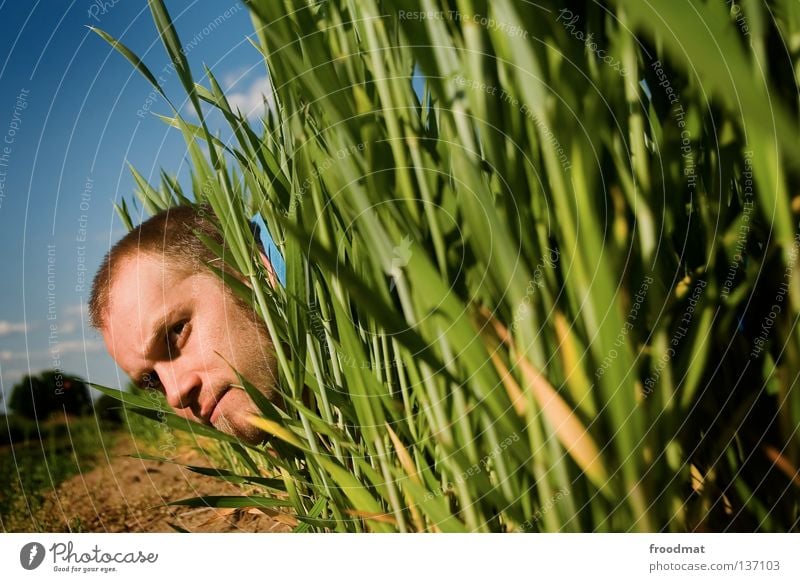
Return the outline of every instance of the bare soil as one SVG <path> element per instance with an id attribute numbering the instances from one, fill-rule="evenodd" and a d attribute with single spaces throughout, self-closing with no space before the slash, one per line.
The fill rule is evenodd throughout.
<path id="1" fill-rule="evenodd" d="M 48 495 L 37 517 L 42 530 L 53 532 L 173 532 L 178 531 L 201 532 L 289 532 L 294 521 L 292 516 L 270 510 L 251 509 L 219 509 L 208 507 L 196 508 L 166 505 L 170 502 L 193 497 L 213 495 L 243 495 L 242 491 L 235 486 L 215 478 L 199 475 L 173 463 L 144 460 L 125 456 L 137 452 L 132 439 L 122 437 L 107 457 L 90 471 L 69 478 Z M 199 451 L 188 448 L 173 459 L 179 463 L 194 465 L 210 465 Z"/>

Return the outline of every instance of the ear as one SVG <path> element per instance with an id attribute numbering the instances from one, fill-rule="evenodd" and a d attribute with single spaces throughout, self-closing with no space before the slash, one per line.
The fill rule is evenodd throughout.
<path id="1" fill-rule="evenodd" d="M 278 279 L 275 271 L 273 266 L 271 262 L 268 258 L 263 252 L 259 250 L 259 254 L 267 272 L 269 282 L 272 287 L 276 287 L 278 284 Z"/>

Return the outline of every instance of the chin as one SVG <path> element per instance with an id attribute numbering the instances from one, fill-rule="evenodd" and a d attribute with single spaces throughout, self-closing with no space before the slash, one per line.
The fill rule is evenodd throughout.
<path id="1" fill-rule="evenodd" d="M 233 390 L 223 397 L 218 406 L 221 409 L 212 423 L 215 428 L 240 440 L 249 445 L 257 445 L 266 441 L 269 434 L 254 426 L 247 420 L 250 415 L 260 415 L 260 412 L 250 398 L 243 391 Z"/>
<path id="2" fill-rule="evenodd" d="M 235 437 L 249 445 L 256 445 L 261 444 L 267 440 L 268 434 L 248 423 L 245 418 L 241 417 L 235 418 L 229 418 L 221 414 L 215 421 L 213 425 L 217 430 Z"/>

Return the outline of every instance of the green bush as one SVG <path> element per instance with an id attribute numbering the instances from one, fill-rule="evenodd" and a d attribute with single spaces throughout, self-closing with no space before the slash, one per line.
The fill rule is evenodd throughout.
<path id="1" fill-rule="evenodd" d="M 28 440 L 36 433 L 36 423 L 18 415 L 0 415 L 0 445 L 5 445 L 16 442 Z"/>
<path id="2" fill-rule="evenodd" d="M 800 367 L 797 203 L 797 89 L 799 13 L 795 2 L 746 3 L 747 31 L 729 3 L 626 0 L 536 4 L 513 0 L 247 1 L 275 91 L 261 131 L 231 107 L 209 69 L 196 84 L 162 0 L 150 0 L 154 20 L 195 111 L 215 109 L 229 122 L 234 137 L 226 144 L 210 134 L 204 118 L 192 125 L 174 111 L 164 119 L 184 134 L 192 163 L 193 200 L 211 203 L 232 252 L 224 259 L 250 279 L 254 301 L 275 339 L 286 411 L 264 404 L 261 426 L 275 436 L 267 450 L 238 446 L 244 482 L 264 488 L 264 496 L 208 503 L 291 507 L 302 530 L 393 531 L 578 531 L 797 530 L 800 517 L 798 489 L 800 402 L 795 376 Z M 287 264 L 286 286 L 272 290 L 255 253 L 247 218 L 260 211 Z M 136 173 L 140 199 L 150 212 L 190 201 L 173 178 L 153 187 Z M 124 46 L 98 31 L 158 88 L 155 78 Z M 172 415 L 169 423 L 229 440 L 209 429 L 191 425 Z M 259 466 L 270 468 L 279 480 L 259 479 Z M 149 408 L 146 400 L 123 396 L 131 407 Z M 425 90 L 414 90 L 416 69 Z"/>
<path id="3" fill-rule="evenodd" d="M 123 410 L 119 401 L 108 395 L 104 394 L 94 401 L 93 405 L 96 416 L 101 420 L 114 424 L 121 424 L 123 421 Z"/>

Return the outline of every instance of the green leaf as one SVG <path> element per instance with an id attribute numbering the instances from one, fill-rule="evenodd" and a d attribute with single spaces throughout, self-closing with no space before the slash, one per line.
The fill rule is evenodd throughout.
<path id="1" fill-rule="evenodd" d="M 169 103 L 169 99 L 166 96 L 160 85 L 155 77 L 139 58 L 125 45 L 112 37 L 104 31 L 92 26 L 87 27 L 97 34 L 112 46 L 116 50 L 126 58 L 153 86 Z"/>
<path id="2" fill-rule="evenodd" d="M 285 507 L 290 505 L 286 500 L 273 498 L 256 496 L 202 496 L 169 502 L 168 505 L 184 506 L 200 508 L 204 507 L 213 508 L 264 508 Z"/>

